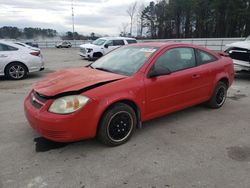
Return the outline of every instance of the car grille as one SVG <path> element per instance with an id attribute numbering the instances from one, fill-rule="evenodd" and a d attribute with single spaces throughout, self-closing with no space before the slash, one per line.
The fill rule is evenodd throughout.
<path id="1" fill-rule="evenodd" d="M 38 109 L 39 109 L 44 105 L 47 100 L 47 99 L 38 93 L 34 91 L 33 90 L 30 96 L 30 101 L 33 106 Z"/>
<path id="2" fill-rule="evenodd" d="M 229 48 L 226 52 L 228 52 L 230 57 L 233 59 L 244 61 L 249 62 L 250 64 L 250 50 L 242 48 L 241 48 L 231 47 L 233 48 Z"/>
<path id="3" fill-rule="evenodd" d="M 80 48 L 80 52 L 84 54 L 86 54 L 86 48 Z"/>

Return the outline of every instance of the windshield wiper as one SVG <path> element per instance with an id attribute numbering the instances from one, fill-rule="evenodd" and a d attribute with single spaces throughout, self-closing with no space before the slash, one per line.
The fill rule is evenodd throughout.
<path id="1" fill-rule="evenodd" d="M 112 71 L 104 68 L 98 67 L 95 68 L 95 69 L 107 72 L 109 72 L 114 73 Z"/>
<path id="2" fill-rule="evenodd" d="M 89 67 L 93 69 L 95 68 L 92 66 L 92 63 L 86 66 Z"/>

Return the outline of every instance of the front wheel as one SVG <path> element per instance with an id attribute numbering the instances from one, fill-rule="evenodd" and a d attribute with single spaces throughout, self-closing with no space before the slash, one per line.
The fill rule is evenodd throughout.
<path id="1" fill-rule="evenodd" d="M 103 143 L 110 146 L 117 146 L 122 144 L 129 140 L 133 133 L 136 126 L 137 119 L 136 116 L 135 112 L 132 107 L 122 103 L 118 103 L 105 112 L 100 122 L 99 128 L 97 134 L 98 139 Z"/>
<path id="2" fill-rule="evenodd" d="M 215 89 L 211 98 L 208 102 L 209 103 L 207 103 L 210 108 L 216 108 L 214 109 L 222 107 L 225 102 L 227 95 L 227 89 L 228 89 L 227 85 L 223 82 L 218 82 L 218 83 Z"/>

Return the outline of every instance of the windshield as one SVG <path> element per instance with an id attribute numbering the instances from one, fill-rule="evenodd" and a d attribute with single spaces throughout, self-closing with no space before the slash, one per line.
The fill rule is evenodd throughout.
<path id="1" fill-rule="evenodd" d="M 156 52 L 158 48 L 152 47 L 146 47 L 130 46 L 126 46 L 128 47 L 123 47 L 116 50 L 106 55 L 92 64 L 91 63 L 91 67 L 97 69 L 109 72 L 130 76 L 132 75 L 139 70 L 146 61 Z"/>
<path id="2" fill-rule="evenodd" d="M 250 41 L 250 37 L 249 35 L 246 39 L 246 41 Z"/>
<path id="3" fill-rule="evenodd" d="M 106 41 L 107 40 L 102 39 L 98 39 L 94 41 L 93 40 L 92 44 L 97 45 L 99 46 L 104 44 Z"/>

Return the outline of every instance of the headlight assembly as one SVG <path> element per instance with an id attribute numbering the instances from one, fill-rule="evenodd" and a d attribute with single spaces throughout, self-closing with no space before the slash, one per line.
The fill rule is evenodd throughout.
<path id="1" fill-rule="evenodd" d="M 60 114 L 68 114 L 76 111 L 80 109 L 86 105 L 89 100 L 89 98 L 85 96 L 77 95 L 70 95 L 72 96 L 67 96 L 56 99 L 51 105 L 49 109 L 49 112 Z"/>
<path id="2" fill-rule="evenodd" d="M 93 51 L 93 49 L 87 48 L 87 53 L 89 53 Z"/>

